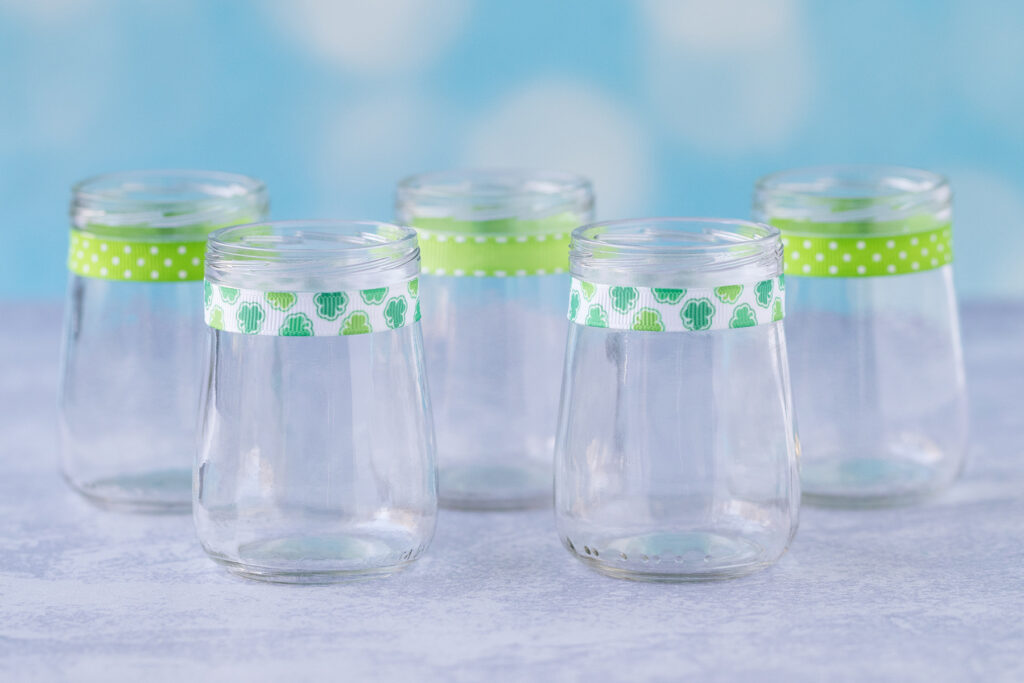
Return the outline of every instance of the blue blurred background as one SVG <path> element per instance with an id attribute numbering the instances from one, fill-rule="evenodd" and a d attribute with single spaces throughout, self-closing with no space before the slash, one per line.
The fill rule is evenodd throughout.
<path id="1" fill-rule="evenodd" d="M 202 0 L 0 0 L 0 297 L 58 298 L 64 290 L 69 188 L 77 179 L 100 172 L 137 168 L 209 168 L 256 175 L 269 184 L 275 218 L 342 217 L 388 219 L 394 182 L 410 172 L 465 165 L 551 166 L 586 173 L 595 180 L 601 218 L 664 214 L 748 216 L 752 182 L 763 173 L 790 166 L 837 162 L 883 162 L 925 167 L 950 175 L 956 192 L 957 282 L 963 297 L 1024 295 L 1024 242 L 1024 3 L 970 0 L 828 2 L 808 0 L 571 0 L 290 0 L 242 2 Z"/>

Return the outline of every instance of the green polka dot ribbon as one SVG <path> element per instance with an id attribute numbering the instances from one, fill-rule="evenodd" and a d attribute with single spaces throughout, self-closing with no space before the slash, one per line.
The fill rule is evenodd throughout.
<path id="1" fill-rule="evenodd" d="M 784 318 L 784 276 L 779 276 L 761 281 L 708 288 L 656 288 L 598 284 L 572 279 L 568 317 L 571 322 L 584 326 L 647 332 L 670 332 L 733 329 L 773 323 Z"/>
<path id="2" fill-rule="evenodd" d="M 815 277 L 867 277 L 909 274 L 938 268 L 951 263 L 953 258 L 951 225 L 927 220 L 877 223 L 826 223 L 777 219 L 770 222 L 781 230 L 784 249 L 784 270 L 785 274 Z"/>
<path id="3" fill-rule="evenodd" d="M 567 272 L 570 234 L 580 223 L 579 217 L 569 212 L 537 220 L 502 219 L 486 221 L 461 221 L 445 218 L 415 218 L 412 223 L 418 234 L 423 272 L 434 275 L 496 277 L 554 274 Z"/>
<path id="4" fill-rule="evenodd" d="M 68 267 L 71 272 L 80 276 L 119 281 L 148 282 L 183 282 L 203 279 L 205 241 L 139 241 L 114 239 L 79 230 L 71 230 L 70 237 Z"/>
<path id="5" fill-rule="evenodd" d="M 272 336 L 325 336 L 354 335 L 388 331 L 411 325 L 420 320 L 418 278 L 403 283 L 369 289 L 325 292 L 273 292 L 232 287 L 204 281 L 204 310 L 206 324 L 218 330 L 242 334 Z"/>

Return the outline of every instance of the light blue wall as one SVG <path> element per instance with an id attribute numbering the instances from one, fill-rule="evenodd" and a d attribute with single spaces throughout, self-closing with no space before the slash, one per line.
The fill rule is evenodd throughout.
<path id="1" fill-rule="evenodd" d="M 927 167 L 950 175 L 957 193 L 957 277 L 963 296 L 1024 294 L 1022 223 L 1024 216 L 1024 3 L 969 0 L 920 1 L 722 0 L 637 2 L 522 0 L 269 0 L 258 2 L 195 0 L 0 0 L 0 297 L 62 295 L 68 190 L 73 181 L 98 172 L 139 167 L 211 168 L 255 174 L 269 183 L 276 218 L 329 217 L 389 218 L 393 183 L 407 173 L 441 167 L 482 164 L 547 165 L 585 172 L 596 180 L 601 218 L 663 214 L 747 216 L 751 184 L 762 173 L 789 166 L 833 162 L 886 162 Z"/>

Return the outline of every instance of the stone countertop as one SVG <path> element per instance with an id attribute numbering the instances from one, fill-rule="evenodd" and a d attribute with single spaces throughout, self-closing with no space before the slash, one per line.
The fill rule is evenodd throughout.
<path id="1" fill-rule="evenodd" d="M 704 680 L 1024 680 L 1024 400 L 1024 304 L 979 303 L 963 309 L 973 436 L 966 473 L 951 491 L 921 506 L 873 511 L 843 511 L 805 507 L 794 546 L 775 567 L 740 580 L 703 584 L 657 585 L 612 580 L 590 571 L 559 546 L 550 510 L 483 514 L 442 510 L 434 542 L 425 556 L 407 571 L 383 580 L 332 586 L 269 585 L 235 578 L 206 558 L 196 541 L 189 516 L 134 516 L 97 510 L 68 489 L 57 471 L 55 417 L 60 315 L 57 305 L 4 303 L 0 341 L 0 678 L 7 680 L 351 680 L 663 680 L 698 677 Z"/>

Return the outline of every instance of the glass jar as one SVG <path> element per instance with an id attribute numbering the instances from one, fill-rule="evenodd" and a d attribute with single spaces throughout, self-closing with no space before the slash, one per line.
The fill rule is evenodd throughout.
<path id="1" fill-rule="evenodd" d="M 710 219 L 664 218 L 617 221 L 586 226 L 572 232 L 570 324 L 555 456 L 555 505 L 559 536 L 570 553 L 598 571 L 615 577 L 656 581 L 699 580 L 739 576 L 775 562 L 787 548 L 797 528 L 800 493 L 783 324 L 785 284 L 781 275 L 782 249 L 777 229 L 755 223 Z"/>
<path id="2" fill-rule="evenodd" d="M 593 196 L 589 181 L 572 174 L 545 171 L 479 170 L 429 173 L 402 181 L 397 192 L 397 220 L 418 230 L 423 261 L 423 298 L 429 314 L 424 321 L 426 355 L 438 433 L 441 503 L 455 508 L 508 509 L 551 504 L 551 465 L 562 357 L 567 326 L 564 317 L 568 279 L 568 247 L 570 230 L 592 220 Z"/>
<path id="3" fill-rule="evenodd" d="M 191 468 L 196 442 L 196 406 L 202 374 L 202 350 L 206 333 L 201 318 L 203 262 L 207 233 L 219 227 L 258 220 L 266 214 L 268 202 L 263 182 L 244 176 L 205 171 L 137 171 L 108 174 L 86 180 L 74 186 L 59 400 L 59 434 L 63 474 L 72 486 L 92 501 L 121 509 L 152 512 L 188 512 L 191 502 Z"/>
<path id="4" fill-rule="evenodd" d="M 909 502 L 950 485 L 961 470 L 967 443 L 967 408 L 963 361 L 952 268 L 951 191 L 946 179 L 926 171 L 886 166 L 838 166 L 785 171 L 764 178 L 757 184 L 753 210 L 757 219 L 772 223 L 782 231 L 790 310 L 786 325 L 790 338 L 793 381 L 803 448 L 802 472 L 803 492 L 810 503 L 851 506 L 874 506 Z"/>
<path id="5" fill-rule="evenodd" d="M 193 508 L 198 535 L 209 556 L 239 575 L 272 581 L 321 583 L 390 573 L 415 560 L 426 548 L 433 534 L 437 507 L 434 436 L 424 374 L 418 297 L 419 251 L 413 230 L 381 223 L 308 221 L 263 223 L 226 229 L 210 235 L 207 252 L 205 306 L 210 341 L 201 410 L 201 441 L 196 463 Z"/>

